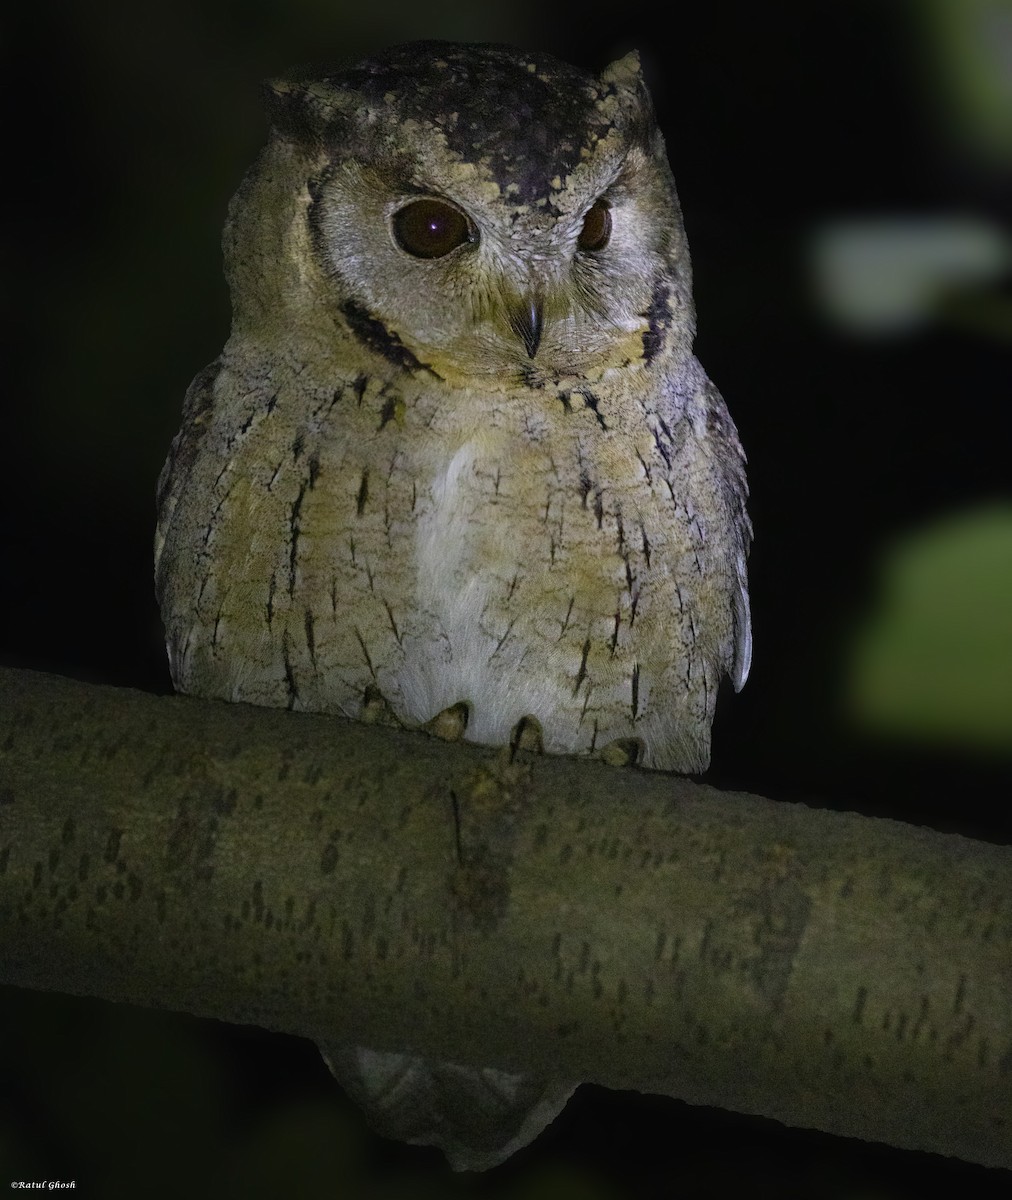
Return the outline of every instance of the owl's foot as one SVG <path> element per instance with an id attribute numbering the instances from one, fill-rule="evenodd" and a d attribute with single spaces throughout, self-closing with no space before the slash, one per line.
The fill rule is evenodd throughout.
<path id="1" fill-rule="evenodd" d="M 642 759 L 645 749 L 643 741 L 638 738 L 620 738 L 607 742 L 594 756 L 609 765 L 621 767 L 634 766 Z"/>
<path id="2" fill-rule="evenodd" d="M 544 754 L 542 725 L 533 715 L 526 715 L 511 730 L 509 746 L 511 761 L 519 752 L 526 752 L 536 754 Z"/>
<path id="3" fill-rule="evenodd" d="M 439 712 L 430 720 L 421 726 L 422 730 L 445 741 L 458 741 L 462 739 L 466 730 L 469 718 L 469 705 L 462 701 Z"/>
<path id="4" fill-rule="evenodd" d="M 373 685 L 368 685 L 363 695 L 363 703 L 359 716 L 359 720 L 367 724 L 376 724 L 400 728 L 405 728 L 404 724 L 396 715 L 386 699 L 378 688 Z"/>

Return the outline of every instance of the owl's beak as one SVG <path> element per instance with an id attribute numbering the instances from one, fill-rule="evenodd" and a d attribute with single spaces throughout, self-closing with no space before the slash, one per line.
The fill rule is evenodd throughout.
<path id="1" fill-rule="evenodd" d="M 511 313 L 509 322 L 512 330 L 522 341 L 529 357 L 534 358 L 540 344 L 543 325 L 543 303 L 540 296 L 528 296 L 518 303 Z"/>

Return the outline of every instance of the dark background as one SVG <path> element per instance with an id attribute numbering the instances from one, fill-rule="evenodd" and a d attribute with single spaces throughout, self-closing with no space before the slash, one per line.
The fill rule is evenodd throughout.
<path id="1" fill-rule="evenodd" d="M 295 64 L 354 56 L 419 36 L 518 42 L 596 69 L 633 47 L 641 50 L 682 199 L 695 269 L 700 358 L 725 394 L 749 455 L 756 542 L 751 568 L 756 652 L 751 680 L 740 697 L 725 696 L 715 730 L 713 782 L 1007 841 L 1012 712 L 998 712 L 997 734 L 975 739 L 958 720 L 897 732 L 852 701 L 855 648 L 886 602 L 883 580 L 909 538 L 981 512 L 1008 516 L 1012 401 L 1008 352 L 1012 334 L 1007 281 L 961 292 L 910 333 L 872 336 L 834 326 L 814 299 L 810 270 L 811 237 L 838 218 L 974 215 L 1001 223 L 1012 177 L 1012 136 L 979 86 L 1012 26 L 1008 2 L 678 3 L 631 17 L 566 1 L 486 6 L 318 3 L 73 4 L 20 21 L 5 128 L 12 143 L 23 137 L 23 170 L 8 182 L 6 424 L 0 488 L 0 662 L 157 691 L 170 690 L 151 582 L 153 491 L 190 377 L 220 351 L 230 319 L 218 244 L 226 202 L 265 136 L 257 84 Z M 646 1097 L 584 1088 L 539 1143 L 487 1178 L 452 1178 L 436 1154 L 375 1140 L 336 1089 L 311 1043 L 170 1015 L 8 989 L 0 998 L 0 1186 L 10 1179 L 71 1179 L 91 1195 L 384 1195 L 615 1198 L 647 1195 L 906 1198 L 933 1186 L 983 1196 L 1007 1193 L 1008 1175 Z M 987 593 L 968 611 L 1001 634 L 1012 620 Z M 991 552 L 1012 579 L 1012 533 Z M 968 697 L 980 694 L 971 663 L 960 683 Z"/>

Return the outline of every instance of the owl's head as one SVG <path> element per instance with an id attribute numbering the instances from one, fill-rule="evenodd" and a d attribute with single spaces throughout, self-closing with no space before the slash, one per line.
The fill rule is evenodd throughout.
<path id="1" fill-rule="evenodd" d="M 461 384 L 480 381 L 483 388 L 598 376 L 608 369 L 644 365 L 659 353 L 689 354 L 693 331 L 689 261 L 675 189 L 636 54 L 630 54 L 593 77 L 553 58 L 501 46 L 424 42 L 399 46 L 347 69 L 307 79 L 274 81 L 269 88 L 271 135 L 267 148 L 233 202 L 225 243 L 237 329 L 285 339 L 310 329 L 315 342 L 334 334 L 404 370 L 430 369 Z"/>

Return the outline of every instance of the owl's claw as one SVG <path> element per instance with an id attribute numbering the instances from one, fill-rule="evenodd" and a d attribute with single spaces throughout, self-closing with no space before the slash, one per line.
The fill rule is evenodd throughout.
<path id="1" fill-rule="evenodd" d="M 542 725 L 533 715 L 526 715 L 512 728 L 510 736 L 510 757 L 511 761 L 521 751 L 537 754 L 544 754 Z"/>
<path id="2" fill-rule="evenodd" d="M 359 716 L 359 720 L 367 724 L 376 724 L 389 726 L 397 728 L 404 728 L 404 724 L 396 715 L 388 702 L 379 689 L 373 685 L 368 685 L 363 695 L 363 703 Z"/>
<path id="3" fill-rule="evenodd" d="M 600 760 L 610 765 L 621 767 L 634 766 L 642 759 L 645 749 L 643 741 L 638 738 L 618 738 L 606 744 L 595 754 Z"/>
<path id="4" fill-rule="evenodd" d="M 442 710 L 422 725 L 409 725 L 398 718 L 378 687 L 370 684 L 364 691 L 359 720 L 366 724 L 375 724 L 404 729 L 415 728 L 447 742 L 462 741 L 469 722 L 470 706 L 466 701 L 461 701 Z M 540 721 L 530 713 L 520 719 L 511 729 L 508 747 L 508 760 L 511 764 L 521 753 L 544 755 L 543 732 Z M 646 748 L 640 738 L 618 738 L 607 743 L 591 755 L 611 766 L 624 767 L 633 766 L 642 760 Z"/>
<path id="5" fill-rule="evenodd" d="M 462 739 L 466 730 L 469 718 L 469 706 L 467 702 L 461 701 L 439 712 L 430 720 L 421 726 L 422 730 L 445 741 L 458 741 Z"/>

